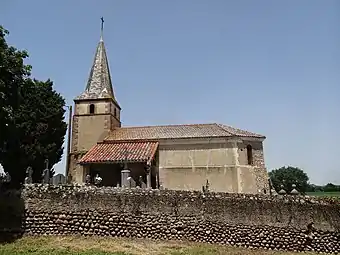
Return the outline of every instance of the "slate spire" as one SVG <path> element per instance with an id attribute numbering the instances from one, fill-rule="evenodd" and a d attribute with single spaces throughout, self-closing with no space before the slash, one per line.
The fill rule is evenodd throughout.
<path id="1" fill-rule="evenodd" d="M 116 102 L 115 98 L 111 78 L 107 56 L 103 38 L 103 30 L 104 20 L 105 19 L 101 18 L 101 31 L 100 40 L 97 47 L 92 67 L 90 73 L 85 91 L 81 95 L 76 98 L 76 100 L 89 99 L 98 99 L 111 98 Z"/>

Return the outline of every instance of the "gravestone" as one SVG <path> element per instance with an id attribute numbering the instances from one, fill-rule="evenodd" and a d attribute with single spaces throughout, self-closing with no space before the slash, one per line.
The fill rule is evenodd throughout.
<path id="1" fill-rule="evenodd" d="M 275 189 L 273 184 L 271 178 L 268 179 L 269 185 L 270 196 L 271 195 L 277 196 L 276 195 L 278 194 Z"/>
<path id="2" fill-rule="evenodd" d="M 139 185 L 142 189 L 146 189 L 147 187 L 146 183 L 143 182 L 143 180 L 142 176 L 139 176 Z"/>
<path id="3" fill-rule="evenodd" d="M 210 191 L 209 187 L 210 189 L 210 184 L 208 180 L 206 180 L 206 184 L 202 186 L 202 192 L 205 193 Z"/>
<path id="4" fill-rule="evenodd" d="M 210 184 L 208 180 L 206 180 L 205 191 L 208 192 L 210 191 Z"/>
<path id="5" fill-rule="evenodd" d="M 54 185 L 58 185 L 65 184 L 66 182 L 66 177 L 62 174 L 58 174 L 52 177 L 52 182 Z"/>
<path id="6" fill-rule="evenodd" d="M 124 187 L 128 187 L 129 183 L 128 182 L 128 177 L 130 177 L 130 170 L 128 169 L 123 169 L 121 172 L 121 186 Z"/>
<path id="7" fill-rule="evenodd" d="M 9 183 L 11 181 L 11 177 L 9 173 L 7 172 L 3 173 L 5 174 L 1 173 L 0 176 L 0 183 Z"/>
<path id="8" fill-rule="evenodd" d="M 87 174 L 85 178 L 85 183 L 86 185 L 90 185 L 91 183 L 91 178 L 90 174 Z"/>
<path id="9" fill-rule="evenodd" d="M 128 177 L 127 179 L 128 187 L 131 188 L 135 188 L 136 187 L 136 183 L 132 177 Z"/>
<path id="10" fill-rule="evenodd" d="M 26 173 L 25 184 L 32 184 L 33 182 L 33 177 L 32 179 L 33 171 L 32 167 L 29 166 L 26 170 Z"/>
<path id="11" fill-rule="evenodd" d="M 50 182 L 50 174 L 49 165 L 49 161 L 47 158 L 45 161 L 45 170 L 44 168 L 42 176 L 43 180 L 43 184 L 49 184 Z"/>
<path id="12" fill-rule="evenodd" d="M 1 163 L 0 166 L 0 176 L 4 175 L 5 173 L 4 169 Z"/>

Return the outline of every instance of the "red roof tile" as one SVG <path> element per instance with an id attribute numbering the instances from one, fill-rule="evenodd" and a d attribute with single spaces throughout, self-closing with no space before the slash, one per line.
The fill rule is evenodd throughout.
<path id="1" fill-rule="evenodd" d="M 248 131 L 232 127 L 227 125 L 221 124 L 215 124 L 219 126 L 227 132 L 234 136 L 243 137 L 263 138 L 266 138 L 263 135 Z"/>
<path id="2" fill-rule="evenodd" d="M 102 162 L 119 163 L 124 162 L 125 158 L 129 162 L 146 162 L 149 160 L 153 159 L 154 156 L 158 147 L 158 142 L 118 142 L 116 143 L 99 143 L 92 147 L 81 159 L 79 163 L 83 164 L 90 163 L 98 163 Z M 128 152 L 126 156 L 124 152 Z"/>
<path id="3" fill-rule="evenodd" d="M 180 125 L 151 126 L 133 127 L 124 127 L 113 130 L 105 140 L 113 141 L 118 140 L 152 140 L 165 139 L 188 138 L 193 138 L 216 137 L 228 137 L 232 136 L 245 137 L 266 138 L 262 135 L 243 130 L 235 128 L 225 125 L 213 123 L 214 124 L 202 124 Z"/>

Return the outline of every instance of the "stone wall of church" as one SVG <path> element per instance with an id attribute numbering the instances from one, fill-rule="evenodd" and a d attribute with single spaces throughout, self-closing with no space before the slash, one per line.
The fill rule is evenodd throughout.
<path id="1" fill-rule="evenodd" d="M 144 190 L 140 189 L 126 190 L 111 188 L 99 188 L 84 186 L 67 186 L 29 185 L 22 191 L 0 193 L 0 238 L 6 234 L 49 235 L 118 236 L 134 238 L 172 239 L 249 247 L 254 248 L 277 249 L 293 251 L 313 251 L 326 252 L 335 254 L 340 252 L 340 206 L 339 201 L 326 198 L 281 196 L 233 194 L 162 190 Z M 315 229 L 306 227 L 313 222 Z"/>
<path id="2" fill-rule="evenodd" d="M 253 193 L 250 191 L 255 190 L 263 192 L 264 190 L 269 191 L 269 184 L 268 179 L 269 177 L 265 165 L 263 146 L 263 143 L 258 141 L 246 141 L 238 144 L 238 155 L 239 163 L 242 167 L 240 169 L 241 180 L 245 180 L 241 184 L 240 190 L 245 193 Z M 247 151 L 246 146 L 251 144 L 252 150 L 252 155 L 253 161 L 252 165 L 248 165 Z M 247 176 L 244 178 L 241 176 Z"/>
<path id="3" fill-rule="evenodd" d="M 209 141 L 205 140 L 191 140 L 187 142 L 173 140 L 170 142 L 160 142 L 159 153 L 159 170 L 160 180 L 163 186 L 170 189 L 181 190 L 201 190 L 206 181 L 209 181 L 211 190 L 221 192 L 255 193 L 269 191 L 268 182 L 268 178 L 264 163 L 262 141 L 237 142 L 224 139 L 210 139 Z M 249 165 L 247 161 L 247 154 L 246 145 L 251 144 L 253 148 L 253 160 L 254 164 Z"/>
<path id="4" fill-rule="evenodd" d="M 160 169 L 160 179 L 161 185 L 168 189 L 179 190 L 202 190 L 202 185 L 203 187 L 206 183 L 208 179 L 210 188 L 212 191 L 227 192 L 238 192 L 237 181 L 237 171 L 236 167 L 231 166 L 225 167 L 213 167 L 196 167 L 194 168 L 188 167 L 168 168 L 164 167 Z"/>
<path id="5" fill-rule="evenodd" d="M 231 143 L 199 143 L 199 141 L 196 143 L 178 144 L 175 142 L 172 144 L 164 144 L 160 143 L 159 152 L 159 166 L 160 180 L 163 186 L 170 189 L 185 190 L 201 190 L 207 179 L 211 185 L 210 188 L 215 191 L 237 192 L 237 177 L 236 173 L 234 152 Z"/>
<path id="6" fill-rule="evenodd" d="M 80 159 L 83 154 L 77 154 L 71 153 L 70 158 L 69 172 L 68 173 L 67 180 L 71 183 L 83 183 L 85 175 L 84 176 L 84 171 L 83 166 L 77 163 Z"/>
<path id="7" fill-rule="evenodd" d="M 75 109 L 73 118 L 72 147 L 72 151 L 86 151 L 88 150 L 99 141 L 103 139 L 111 128 L 111 109 L 109 101 L 83 101 L 75 103 Z M 89 108 L 92 103 L 94 106 L 94 113 L 90 114 Z"/>
<path id="8" fill-rule="evenodd" d="M 74 113 L 76 115 L 89 115 L 89 107 L 92 103 L 93 104 L 95 105 L 95 109 L 94 114 L 101 114 L 110 113 L 109 108 L 108 109 L 109 102 L 107 101 L 101 101 L 95 100 L 97 101 L 92 101 L 86 100 L 88 101 L 80 101 L 75 104 L 75 108 Z"/>
<path id="9" fill-rule="evenodd" d="M 78 116 L 78 126 L 79 124 L 78 133 L 78 142 L 77 147 L 78 151 L 87 151 L 92 147 L 99 141 L 104 139 L 107 135 L 110 129 L 110 115 L 95 115 L 93 116 Z"/>
<path id="10" fill-rule="evenodd" d="M 71 152 L 68 178 L 71 182 L 82 183 L 84 180 L 84 174 L 83 167 L 77 164 L 78 160 L 93 146 L 98 142 L 103 140 L 111 129 L 120 125 L 120 116 L 119 109 L 114 105 L 112 101 L 103 99 L 105 100 L 85 101 L 78 101 L 75 103 L 75 107 L 72 126 L 72 133 Z M 94 104 L 94 113 L 90 115 L 90 105 Z M 116 116 L 113 115 L 115 111 Z"/>
<path id="11" fill-rule="evenodd" d="M 254 141 L 245 141 L 247 142 L 240 143 L 238 144 L 238 148 L 239 164 L 242 165 L 248 165 L 247 151 L 247 147 L 249 144 L 252 148 L 253 162 L 253 166 L 260 168 L 265 168 L 265 164 L 263 150 L 263 144 L 262 142 Z"/>

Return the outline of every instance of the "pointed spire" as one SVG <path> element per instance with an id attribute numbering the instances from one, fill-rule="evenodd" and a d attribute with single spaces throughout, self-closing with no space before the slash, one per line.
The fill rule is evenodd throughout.
<path id="1" fill-rule="evenodd" d="M 103 28 L 104 20 L 105 19 L 101 18 L 101 34 L 99 43 L 98 43 L 92 67 L 90 73 L 85 91 L 81 95 L 76 98 L 76 100 L 87 99 L 97 99 L 112 98 L 116 102 L 114 95 L 109 67 L 106 51 L 104 44 L 103 37 Z"/>

